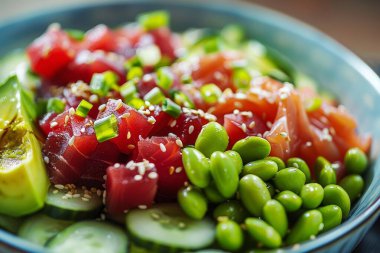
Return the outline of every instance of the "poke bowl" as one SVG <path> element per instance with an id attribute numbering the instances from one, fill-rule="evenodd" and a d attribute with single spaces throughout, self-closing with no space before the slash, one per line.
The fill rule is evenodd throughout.
<path id="1" fill-rule="evenodd" d="M 379 154 L 380 150 L 380 79 L 367 65 L 349 51 L 317 30 L 281 14 L 252 4 L 218 1 L 205 2 L 193 0 L 177 2 L 170 1 L 136 0 L 81 5 L 16 19 L 0 25 L 0 175 L 0 252 L 96 252 L 149 252 L 351 252 L 379 216 L 380 196 Z"/>

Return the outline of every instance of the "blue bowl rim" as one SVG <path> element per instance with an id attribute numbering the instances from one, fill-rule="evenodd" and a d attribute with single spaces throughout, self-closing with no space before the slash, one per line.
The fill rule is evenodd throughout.
<path id="1" fill-rule="evenodd" d="M 140 3 L 157 3 L 170 5 L 184 8 L 189 7 L 206 9 L 210 11 L 224 12 L 228 13 L 235 12 L 239 15 L 250 16 L 249 11 L 253 9 L 260 10 L 263 14 L 272 16 L 270 20 L 267 19 L 266 22 L 280 27 L 286 31 L 290 27 L 296 27 L 301 35 L 313 41 L 319 41 L 318 44 L 327 46 L 330 51 L 339 56 L 344 61 L 359 72 L 377 92 L 380 96 L 380 79 L 374 71 L 356 55 L 335 40 L 311 26 L 303 22 L 279 12 L 252 3 L 248 3 L 239 1 L 233 2 L 225 0 L 211 0 L 206 2 L 201 0 L 183 0 L 179 2 L 174 2 L 170 0 L 111 0 L 106 2 L 77 4 L 73 6 L 69 6 L 58 9 L 54 8 L 26 15 L 6 20 L 0 23 L 0 30 L 32 20 L 54 15 L 60 13 L 67 13 L 76 10 L 84 10 L 92 8 L 99 8 L 107 6 Z M 323 248 L 334 243 L 341 238 L 346 236 L 363 226 L 372 219 L 380 214 L 380 193 L 375 201 L 353 220 L 348 222 L 344 222 L 337 228 L 318 236 L 316 240 L 310 240 L 300 244 L 302 251 L 308 252 L 314 250 Z M 26 252 L 40 252 L 44 249 L 3 230 L 0 230 L 0 243 L 7 245 Z M 280 249 L 289 251 L 298 251 L 298 249 L 290 246 Z"/>

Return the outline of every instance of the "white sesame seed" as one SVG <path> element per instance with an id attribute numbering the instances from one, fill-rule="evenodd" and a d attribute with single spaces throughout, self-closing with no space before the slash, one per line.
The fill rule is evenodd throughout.
<path id="1" fill-rule="evenodd" d="M 139 165 L 138 168 L 138 172 L 140 175 L 144 175 L 146 170 L 145 166 L 143 165 Z"/>
<path id="2" fill-rule="evenodd" d="M 234 109 L 233 112 L 233 114 L 237 115 L 238 114 L 241 112 L 237 109 Z"/>
<path id="3" fill-rule="evenodd" d="M 135 181 L 139 181 L 142 180 L 143 176 L 142 178 L 142 175 L 138 174 L 139 175 L 135 175 L 134 178 Z"/>
<path id="4" fill-rule="evenodd" d="M 69 198 L 65 195 L 61 197 L 61 198 L 65 200 Z"/>
<path id="5" fill-rule="evenodd" d="M 176 173 L 181 173 L 183 169 L 182 167 L 177 167 L 175 170 Z"/>
<path id="6" fill-rule="evenodd" d="M 179 139 L 178 139 L 175 141 L 176 143 L 179 147 L 183 147 L 183 144 L 181 140 Z"/>
<path id="7" fill-rule="evenodd" d="M 82 197 L 81 199 L 86 202 L 90 201 L 89 200 L 88 198 Z"/>
<path id="8" fill-rule="evenodd" d="M 53 193 L 53 194 L 57 194 L 59 191 L 58 190 L 54 190 Z"/>
<path id="9" fill-rule="evenodd" d="M 166 148 L 164 144 L 162 143 L 160 143 L 160 149 L 162 152 L 166 152 Z"/>
<path id="10" fill-rule="evenodd" d="M 75 137 L 73 136 L 72 136 L 69 141 L 68 143 L 71 147 L 74 143 Z"/>
<path id="11" fill-rule="evenodd" d="M 55 184 L 54 187 L 61 190 L 65 188 L 64 187 L 62 184 Z"/>
<path id="12" fill-rule="evenodd" d="M 116 106 L 115 110 L 117 110 L 121 108 L 123 104 L 121 100 L 119 99 Z"/>
<path id="13" fill-rule="evenodd" d="M 125 114 L 121 115 L 121 118 L 128 118 L 130 115 L 130 113 L 123 113 Z"/>
<path id="14" fill-rule="evenodd" d="M 152 105 L 150 105 L 149 108 L 150 111 L 154 111 L 155 109 L 156 108 Z"/>
<path id="15" fill-rule="evenodd" d="M 285 132 L 280 132 L 280 135 L 285 138 L 286 137 L 288 137 L 288 134 Z"/>
<path id="16" fill-rule="evenodd" d="M 145 205 L 139 205 L 138 208 L 141 209 L 147 209 L 147 206 Z"/>
<path id="17" fill-rule="evenodd" d="M 123 210 L 124 215 L 125 214 L 129 212 L 129 210 Z"/>
<path id="18" fill-rule="evenodd" d="M 85 129 L 86 131 L 85 127 L 82 127 L 80 131 L 81 133 L 85 133 Z"/>
<path id="19" fill-rule="evenodd" d="M 44 155 L 44 160 L 46 164 L 49 164 L 50 160 L 49 157 L 45 156 Z"/>
<path id="20" fill-rule="evenodd" d="M 82 195 L 78 194 L 75 194 L 74 193 L 73 198 L 78 198 Z"/>
<path id="21" fill-rule="evenodd" d="M 168 136 L 168 137 L 175 138 L 178 136 L 173 133 L 169 133 Z"/>
<path id="22" fill-rule="evenodd" d="M 50 127 L 53 128 L 59 125 L 58 124 L 58 123 L 54 121 L 50 123 Z"/>
<path id="23" fill-rule="evenodd" d="M 72 106 L 69 110 L 69 114 L 72 115 L 76 114 L 75 113 L 75 110 Z"/>
<path id="24" fill-rule="evenodd" d="M 151 172 L 148 174 L 148 178 L 152 179 L 156 179 L 158 176 L 159 175 L 155 172 Z"/>
<path id="25" fill-rule="evenodd" d="M 131 132 L 129 130 L 127 134 L 127 139 L 129 140 L 131 137 Z"/>
<path id="26" fill-rule="evenodd" d="M 83 196 L 84 198 L 91 199 L 92 198 L 91 195 L 87 194 L 84 194 Z"/>
<path id="27" fill-rule="evenodd" d="M 243 132 L 247 132 L 247 127 L 245 123 L 242 123 L 241 128 L 243 131 Z"/>
<path id="28" fill-rule="evenodd" d="M 100 105 L 98 108 L 99 112 L 101 112 L 105 110 L 106 109 L 106 105 L 104 104 Z"/>
<path id="29" fill-rule="evenodd" d="M 154 117 L 150 116 L 150 118 L 149 116 L 147 121 L 152 124 L 153 124 L 157 121 L 156 120 Z"/>
<path id="30" fill-rule="evenodd" d="M 176 125 L 177 121 L 175 120 L 174 120 L 170 123 L 170 127 L 174 127 Z"/>
<path id="31" fill-rule="evenodd" d="M 65 125 L 67 125 L 69 118 L 69 116 L 67 114 L 65 117 L 65 122 L 64 120 Z"/>
<path id="32" fill-rule="evenodd" d="M 194 126 L 192 125 L 191 124 L 188 130 L 188 133 L 191 134 L 192 134 L 194 130 Z"/>
<path id="33" fill-rule="evenodd" d="M 99 101 L 99 99 L 97 95 L 96 94 L 92 94 L 89 98 L 89 100 L 91 103 L 95 103 Z"/>
<path id="34" fill-rule="evenodd" d="M 267 121 L 266 124 L 267 127 L 270 128 L 271 128 L 273 124 L 269 121 Z"/>
<path id="35" fill-rule="evenodd" d="M 115 163 L 113 167 L 115 168 L 119 168 L 121 166 L 120 163 Z"/>
<path id="36" fill-rule="evenodd" d="M 312 146 L 312 142 L 308 141 L 306 143 L 306 147 L 311 147 Z"/>
<path id="37" fill-rule="evenodd" d="M 132 149 L 131 150 L 135 148 L 135 145 L 131 144 L 129 146 L 128 144 L 128 149 Z"/>
<path id="38" fill-rule="evenodd" d="M 253 113 L 249 111 L 245 111 L 241 112 L 241 114 L 242 116 L 253 117 Z"/>
<path id="39" fill-rule="evenodd" d="M 247 126 L 251 129 L 253 129 L 255 126 L 255 121 L 253 121 Z"/>

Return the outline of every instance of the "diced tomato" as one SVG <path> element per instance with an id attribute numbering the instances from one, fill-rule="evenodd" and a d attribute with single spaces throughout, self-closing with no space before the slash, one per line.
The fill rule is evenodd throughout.
<path id="1" fill-rule="evenodd" d="M 107 210 L 111 217 L 117 217 L 124 214 L 128 210 L 139 207 L 144 208 L 150 207 L 153 203 L 157 189 L 157 182 L 159 179 L 157 176 L 156 169 L 153 164 L 145 161 L 138 163 L 132 161 L 125 165 L 116 164 L 107 169 L 106 192 L 106 202 Z"/>
<path id="2" fill-rule="evenodd" d="M 65 85 L 72 82 L 83 81 L 89 84 L 94 73 L 102 73 L 109 70 L 114 72 L 118 76 L 119 80 L 119 85 L 125 82 L 124 58 L 117 55 L 113 53 L 106 53 L 103 51 L 96 51 L 92 52 L 85 50 L 78 53 L 74 60 L 58 73 L 53 79 L 55 84 Z"/>
<path id="3" fill-rule="evenodd" d="M 255 136 L 259 134 L 263 135 L 268 129 L 262 120 L 254 114 L 250 113 L 242 115 L 242 113 L 237 114 L 228 114 L 224 115 L 224 127 L 226 130 L 229 137 L 229 149 L 239 140 L 246 138 L 248 136 Z"/>
<path id="4" fill-rule="evenodd" d="M 115 38 L 112 31 L 106 26 L 104 25 L 97 25 L 86 33 L 84 40 L 82 43 L 82 47 L 85 49 L 92 51 L 99 50 L 108 51 L 106 52 L 113 51 L 114 51 L 115 47 Z"/>
<path id="5" fill-rule="evenodd" d="M 176 142 L 176 138 L 166 137 L 152 137 L 152 138 L 140 140 L 138 143 L 138 150 L 140 159 L 145 159 L 155 164 L 159 178 L 158 183 L 158 198 L 166 200 L 172 200 L 176 198 L 178 190 L 182 187 L 187 180 L 187 177 L 182 164 L 182 156 L 180 148 Z"/>
<path id="6" fill-rule="evenodd" d="M 77 47 L 71 38 L 63 31 L 59 27 L 55 26 L 51 26 L 44 34 L 37 39 L 28 47 L 27 52 L 29 58 L 31 63 L 31 68 L 34 72 L 38 74 L 44 78 L 48 79 L 52 77 L 58 72 L 64 68 L 67 64 L 73 60 L 76 54 Z"/>

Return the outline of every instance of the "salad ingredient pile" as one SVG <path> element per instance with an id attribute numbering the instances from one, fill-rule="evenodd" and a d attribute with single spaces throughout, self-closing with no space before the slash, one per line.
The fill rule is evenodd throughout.
<path id="1" fill-rule="evenodd" d="M 168 28 L 169 16 L 164 10 L 139 15 L 137 21 L 112 29 L 104 25 L 99 25 L 86 32 L 62 28 L 54 23 L 22 53 L 6 57 L 3 64 L 18 62 L 28 66 L 5 80 L 0 88 L 0 226 L 28 240 L 57 252 L 183 252 L 207 249 L 211 252 L 241 252 L 258 248 L 277 248 L 301 243 L 335 227 L 348 217 L 352 205 L 363 192 L 364 181 L 361 175 L 368 166 L 367 154 L 371 144 L 371 137 L 357 134 L 357 123 L 347 110 L 330 96 L 319 94 L 309 78 L 299 72 L 277 52 L 256 41 L 246 39 L 242 28 L 230 24 L 219 31 L 208 29 L 192 29 L 183 33 L 175 33 Z"/>

